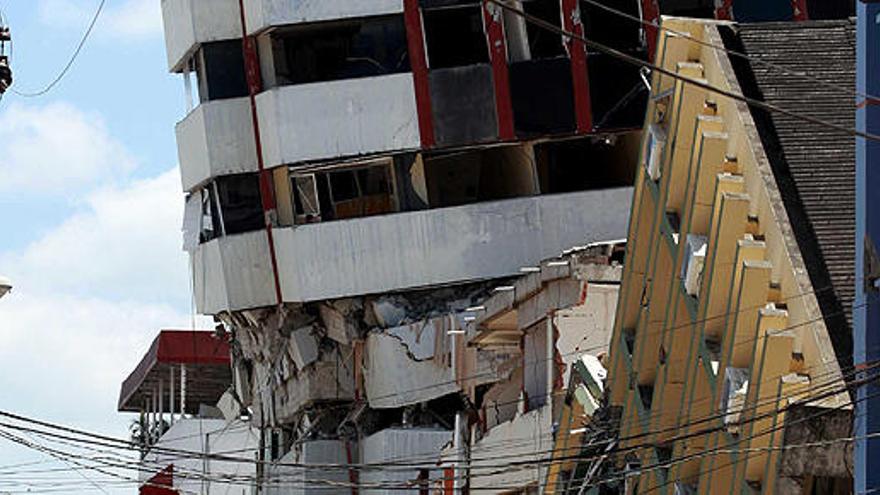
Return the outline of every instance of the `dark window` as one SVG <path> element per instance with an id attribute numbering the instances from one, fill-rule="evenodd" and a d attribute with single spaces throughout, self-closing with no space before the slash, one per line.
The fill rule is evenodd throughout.
<path id="1" fill-rule="evenodd" d="M 640 36 L 642 25 L 636 22 L 625 19 L 618 14 L 589 3 L 581 3 L 582 20 L 584 25 L 586 38 L 607 45 L 620 50 L 631 52 L 639 50 L 641 46 Z M 602 5 L 608 5 L 629 15 L 638 18 L 640 10 L 639 4 L 640 0 L 619 0 L 610 2 L 606 0 Z"/>
<path id="2" fill-rule="evenodd" d="M 395 208 L 394 189 L 392 185 L 391 162 L 376 165 L 364 166 L 296 175 L 292 179 L 296 220 L 298 224 L 369 216 L 392 212 Z"/>
<path id="3" fill-rule="evenodd" d="M 708 18 L 713 18 L 715 4 L 714 0 L 659 0 L 660 14 L 669 15 Z M 777 4 L 784 2 L 790 5 L 789 0 L 775 0 Z M 761 2 L 774 3 L 774 0 L 760 0 Z"/>
<path id="4" fill-rule="evenodd" d="M 356 199 L 359 195 L 357 182 L 355 174 L 351 171 L 330 172 L 330 183 L 334 202 L 344 201 Z"/>
<path id="5" fill-rule="evenodd" d="M 528 23 L 527 28 L 528 39 L 532 59 L 552 58 L 566 54 L 563 44 L 562 36 L 533 23 Z M 529 14 L 561 28 L 562 21 L 560 0 L 531 0 L 523 2 L 523 9 Z"/>
<path id="6" fill-rule="evenodd" d="M 223 224 L 227 235 L 253 231 L 263 228 L 265 223 L 259 188 L 259 180 L 256 174 L 237 175 L 218 178 L 216 183 L 218 192 Z"/>
<path id="7" fill-rule="evenodd" d="M 422 13 L 428 56 L 428 64 L 431 69 L 458 67 L 490 62 L 486 37 L 483 25 L 482 7 L 479 3 L 475 4 L 423 9 Z"/>
<path id="8" fill-rule="evenodd" d="M 296 84 L 376 76 L 410 71 L 405 28 L 400 15 L 370 19 L 346 21 L 300 26 L 273 34 L 273 45 L 275 52 L 276 73 L 279 84 Z"/>
<path id="9" fill-rule="evenodd" d="M 240 40 L 230 40 L 217 42 L 203 43 L 196 57 L 196 69 L 198 77 L 200 102 L 245 96 L 248 92 L 243 57 L 242 44 Z"/>
<path id="10" fill-rule="evenodd" d="M 535 154 L 542 193 L 562 193 L 619 187 L 631 186 L 635 179 L 636 156 L 639 144 L 639 133 L 634 132 L 600 137 L 588 137 L 571 140 L 543 143 L 535 146 Z"/>

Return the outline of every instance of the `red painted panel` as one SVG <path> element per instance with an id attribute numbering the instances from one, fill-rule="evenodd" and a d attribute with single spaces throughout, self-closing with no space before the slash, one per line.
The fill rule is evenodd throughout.
<path id="1" fill-rule="evenodd" d="M 263 90 L 255 37 L 248 36 L 247 23 L 244 6 L 244 0 L 239 0 L 240 18 L 242 31 L 243 53 L 249 96 L 256 153 L 256 157 L 259 173 L 259 180 L 267 239 L 271 265 L 273 270 L 274 284 L 277 304 L 281 305 L 283 301 L 278 265 L 274 241 L 272 220 L 276 206 L 272 174 L 265 168 L 256 101 L 256 95 Z"/>
<path id="2" fill-rule="evenodd" d="M 806 0 L 792 0 L 793 19 L 796 21 L 805 21 L 809 20 L 808 8 L 807 7 Z"/>
<path id="3" fill-rule="evenodd" d="M 515 138 L 512 102 L 511 97 L 506 44 L 502 12 L 502 8 L 488 0 L 483 1 L 485 26 L 491 61 L 492 62 L 499 136 L 503 140 L 510 140 Z"/>
<path id="4" fill-rule="evenodd" d="M 158 338 L 158 347 L 156 357 L 156 361 L 160 363 L 181 364 L 216 364 L 223 365 L 230 363 L 230 351 L 228 341 L 216 338 L 212 332 L 196 331 L 184 331 L 162 330 Z"/>
<path id="5" fill-rule="evenodd" d="M 140 487 L 139 492 L 140 495 L 179 495 L 178 491 L 173 489 L 173 465 L 170 465 L 148 480 L 145 484 Z"/>
<path id="6" fill-rule="evenodd" d="M 649 61 L 653 61 L 656 54 L 656 45 L 659 31 L 658 26 L 660 22 L 660 10 L 657 0 L 641 0 L 643 20 L 649 24 L 645 24 L 645 30 L 647 46 Z"/>
<path id="7" fill-rule="evenodd" d="M 418 0 L 404 0 L 404 17 L 407 34 L 410 63 L 413 74 L 417 109 L 422 147 L 429 148 L 435 144 L 431 98 L 428 77 L 428 68 L 421 13 Z"/>
<path id="8" fill-rule="evenodd" d="M 722 5 L 716 9 L 715 13 L 716 19 L 721 20 L 733 20 L 733 0 L 723 0 Z"/>
<path id="9" fill-rule="evenodd" d="M 588 133 L 592 131 L 592 116 L 586 46 L 582 40 L 571 37 L 565 41 L 571 61 L 577 126 L 578 133 Z M 580 38 L 584 38 L 584 29 L 581 17 L 579 0 L 561 0 L 561 8 L 563 19 L 563 29 Z"/>

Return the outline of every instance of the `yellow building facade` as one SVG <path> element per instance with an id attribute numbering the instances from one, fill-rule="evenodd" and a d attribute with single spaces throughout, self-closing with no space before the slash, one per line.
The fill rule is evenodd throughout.
<path id="1" fill-rule="evenodd" d="M 778 475 L 784 452 L 800 448 L 787 446 L 785 433 L 792 428 L 792 407 L 808 407 L 813 419 L 827 412 L 848 411 L 851 405 L 842 372 L 817 295 L 827 288 L 814 286 L 771 165 L 749 106 L 686 81 L 697 81 L 738 95 L 743 92 L 721 36 L 726 23 L 666 17 L 657 45 L 656 64 L 680 77 L 654 73 L 629 228 L 629 241 L 608 365 L 610 404 L 621 411 L 617 464 L 625 471 L 627 493 L 783 493 Z M 811 477 L 796 492 L 814 493 Z"/>

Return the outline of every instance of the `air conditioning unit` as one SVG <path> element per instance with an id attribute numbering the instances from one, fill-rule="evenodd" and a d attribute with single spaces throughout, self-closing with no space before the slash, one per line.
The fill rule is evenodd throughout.
<path id="1" fill-rule="evenodd" d="M 655 181 L 659 180 L 661 173 L 661 167 L 665 148 L 667 140 L 667 135 L 665 130 L 660 124 L 650 124 L 647 139 L 647 145 L 645 151 L 644 163 L 648 176 Z"/>
<path id="2" fill-rule="evenodd" d="M 687 294 L 697 297 L 700 291 L 707 247 L 707 236 L 691 234 L 687 236 L 685 259 L 682 266 L 682 278 Z"/>

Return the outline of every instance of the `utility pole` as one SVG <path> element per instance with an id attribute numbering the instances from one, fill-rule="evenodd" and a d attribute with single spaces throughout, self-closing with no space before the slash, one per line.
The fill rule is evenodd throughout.
<path id="1" fill-rule="evenodd" d="M 856 297 L 853 316 L 854 332 L 854 362 L 860 378 L 870 379 L 876 374 L 868 371 L 880 358 L 880 260 L 877 249 L 880 238 L 880 142 L 859 136 L 856 143 L 856 286 Z M 880 100 L 872 98 L 880 93 L 880 0 L 857 0 L 857 127 L 860 132 L 876 135 L 880 134 Z M 880 438 L 872 437 L 880 431 L 880 385 L 873 380 L 858 386 L 855 413 L 855 494 L 880 492 Z"/>

